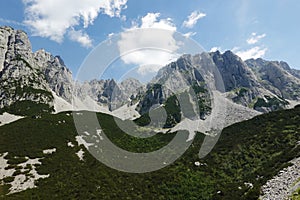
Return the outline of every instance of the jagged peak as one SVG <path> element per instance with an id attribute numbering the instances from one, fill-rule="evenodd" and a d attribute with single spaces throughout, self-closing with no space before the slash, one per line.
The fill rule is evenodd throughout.
<path id="1" fill-rule="evenodd" d="M 236 56 L 236 54 L 234 54 L 231 50 L 227 50 L 222 54 L 225 55 L 232 55 Z"/>
<path id="2" fill-rule="evenodd" d="M 61 65 L 65 67 L 66 66 L 62 58 L 58 55 L 55 56 L 55 57 Z"/>
<path id="3" fill-rule="evenodd" d="M 133 83 L 138 83 L 142 85 L 143 85 L 138 79 L 131 77 L 129 78 L 127 78 L 122 81 L 121 80 L 121 84 L 125 84 L 135 82 Z"/>
<path id="4" fill-rule="evenodd" d="M 4 29 L 4 30 L 12 32 L 13 30 L 14 32 L 14 28 L 10 26 L 0 26 L 0 29 Z"/>
<path id="5" fill-rule="evenodd" d="M 40 48 L 42 49 L 39 49 L 35 52 L 33 53 L 37 55 L 41 55 L 54 56 L 49 52 L 44 49 L 45 48 Z"/>
<path id="6" fill-rule="evenodd" d="M 249 59 L 245 61 L 248 65 L 249 67 L 253 67 L 253 64 L 250 63 L 256 63 L 258 65 L 275 65 L 279 67 L 284 70 L 288 71 L 292 70 L 292 69 L 287 62 L 283 61 L 278 61 L 272 60 L 274 61 L 270 60 L 271 61 L 260 58 L 254 59 L 253 58 Z"/>
<path id="7" fill-rule="evenodd" d="M 31 43 L 29 41 L 28 35 L 24 30 L 14 29 L 13 27 L 9 26 L 0 26 L 0 30 L 2 33 L 4 29 L 7 33 L 8 32 L 9 35 L 15 35 L 15 37 L 17 37 L 21 35 L 24 35 L 22 36 L 26 38 L 23 39 L 27 40 L 27 43 Z"/>

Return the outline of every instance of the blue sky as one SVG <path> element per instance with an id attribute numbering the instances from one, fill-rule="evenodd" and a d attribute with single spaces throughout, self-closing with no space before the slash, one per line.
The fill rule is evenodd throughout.
<path id="1" fill-rule="evenodd" d="M 0 2 L 0 25 L 9 25 L 17 29 L 23 29 L 28 33 L 34 51 L 43 48 L 55 55 L 60 55 L 71 70 L 75 74 L 86 57 L 98 44 L 112 36 L 125 31 L 143 27 L 149 28 L 153 27 L 176 31 L 196 41 L 207 51 L 218 49 L 222 51 L 227 50 L 232 50 L 244 59 L 252 57 L 262 57 L 269 60 L 285 60 L 294 68 L 300 69 L 300 61 L 298 55 L 300 51 L 300 43 L 299 39 L 300 31 L 299 21 L 300 17 L 300 2 L 296 0 L 209 0 L 111 0 L 22 0 L 5 0 Z M 144 64 L 129 58 L 127 60 L 123 59 L 123 63 L 139 65 Z"/>

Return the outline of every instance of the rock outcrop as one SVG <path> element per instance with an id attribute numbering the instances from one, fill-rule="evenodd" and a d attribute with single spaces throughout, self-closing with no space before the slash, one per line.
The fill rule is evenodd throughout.
<path id="1" fill-rule="evenodd" d="M 42 110 L 53 111 L 54 99 L 53 92 L 71 105 L 74 95 L 83 101 L 88 96 L 93 100 L 100 105 L 107 106 L 110 110 L 114 110 L 127 103 L 131 103 L 131 98 L 137 98 L 137 95 L 143 91 L 143 85 L 137 80 L 132 79 L 126 80 L 119 84 L 113 80 L 93 80 L 80 84 L 76 83 L 73 79 L 71 71 L 66 67 L 60 56 L 54 56 L 43 49 L 37 51 L 33 53 L 30 42 L 26 33 L 22 31 L 14 29 L 10 27 L 0 27 L 0 107 L 1 112 L 9 111 L 15 114 L 20 114 L 21 110 L 26 109 L 30 110 L 38 104 L 42 105 Z"/>
<path id="2" fill-rule="evenodd" d="M 268 61 L 261 59 L 243 61 L 236 55 L 229 50 L 224 53 L 216 52 L 193 55 L 183 55 L 177 60 L 162 68 L 147 86 L 134 79 L 128 79 L 118 84 L 114 79 L 104 80 L 92 80 L 82 83 L 75 82 L 72 77 L 72 73 L 65 65 L 60 56 L 54 56 L 42 49 L 33 53 L 30 42 L 25 32 L 6 27 L 0 27 L 0 112 L 29 109 L 37 104 L 42 105 L 40 110 L 53 111 L 54 98 L 58 97 L 71 104 L 76 95 L 76 101 L 82 101 L 81 106 L 85 102 L 90 102 L 107 108 L 111 111 L 115 110 L 126 104 L 131 105 L 140 102 L 137 107 L 140 114 L 147 113 L 151 107 L 157 104 L 162 106 L 172 96 L 192 89 L 195 93 L 194 101 L 199 104 L 198 111 L 203 119 L 211 112 L 211 101 L 210 90 L 217 90 L 226 94 L 226 97 L 236 103 L 261 112 L 267 112 L 285 108 L 289 105 L 287 100 L 300 101 L 300 75 L 299 70 L 293 70 L 286 62 Z"/>

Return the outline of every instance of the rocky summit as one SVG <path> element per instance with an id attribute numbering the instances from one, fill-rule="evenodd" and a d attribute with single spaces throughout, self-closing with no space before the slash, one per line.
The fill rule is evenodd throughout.
<path id="1" fill-rule="evenodd" d="M 25 32 L 8 27 L 0 27 L 0 86 L 1 90 L 0 97 L 0 109 L 2 113 L 6 111 L 13 114 L 24 115 L 31 114 L 32 112 L 50 112 L 54 111 L 55 103 L 55 98 L 59 97 L 71 105 L 74 97 L 73 91 L 78 91 L 75 96 L 84 101 L 87 94 L 91 100 L 112 110 L 114 109 L 111 102 L 114 102 L 118 108 L 129 100 L 132 95 L 134 96 L 137 90 L 143 86 L 139 81 L 131 79 L 119 84 L 112 80 L 93 80 L 80 84 L 76 84 L 72 77 L 72 73 L 65 65 L 60 56 L 54 56 L 43 49 L 33 52 L 27 35 Z M 79 104 L 79 109 L 85 109 Z"/>
<path id="2" fill-rule="evenodd" d="M 81 82 L 74 80 L 72 74 L 60 56 L 55 56 L 43 49 L 33 52 L 26 32 L 8 27 L 0 27 L 0 198 L 17 199 L 181 199 L 268 199 L 286 199 L 299 193 L 299 185 L 300 129 L 298 123 L 300 119 L 300 107 L 295 105 L 300 103 L 300 72 L 290 67 L 286 62 L 257 59 L 243 60 L 232 52 L 205 52 L 194 55 L 184 55 L 160 69 L 154 78 L 145 85 L 132 78 L 118 82 L 113 79 L 101 80 L 94 79 Z M 179 129 L 189 133 L 188 138 L 184 138 L 184 143 L 192 142 L 186 152 L 174 163 L 163 162 L 164 168 L 154 172 L 135 174 L 130 174 L 111 169 L 96 160 L 91 150 L 95 150 L 101 155 L 108 150 L 104 144 L 109 140 L 118 147 L 135 154 L 156 152 L 177 138 Z M 79 131 L 73 118 L 89 119 L 90 114 L 97 116 L 100 127 L 83 126 Z M 199 150 L 208 147 L 215 137 L 218 141 L 208 155 L 200 158 Z M 125 129 L 139 134 L 137 138 L 125 133 Z M 109 156 L 109 160 L 120 160 L 122 156 Z M 134 126 L 128 128 L 127 122 L 133 122 Z M 123 156 L 127 161 L 131 156 Z"/>
<path id="3" fill-rule="evenodd" d="M 300 72 L 291 68 L 286 62 L 268 61 L 261 59 L 252 59 L 244 61 L 232 52 L 228 51 L 221 53 L 219 51 L 194 55 L 183 55 L 175 61 L 167 65 L 160 70 L 150 83 L 144 85 L 135 79 L 127 79 L 120 83 L 112 79 L 106 80 L 91 80 L 81 83 L 76 82 L 72 77 L 72 73 L 67 67 L 60 56 L 54 56 L 43 49 L 32 52 L 31 45 L 26 33 L 20 30 L 15 30 L 10 27 L 0 27 L 0 113 L 6 112 L 19 115 L 28 115 L 38 112 L 50 112 L 66 110 L 70 110 L 72 102 L 76 109 L 89 109 L 87 104 L 93 104 L 96 110 L 102 108 L 112 111 L 126 105 L 130 106 L 138 103 L 136 110 L 141 114 L 147 113 L 154 105 L 164 105 L 170 97 L 182 94 L 192 88 L 195 94 L 196 101 L 199 105 L 196 109 L 202 119 L 211 113 L 212 106 L 210 90 L 217 90 L 233 103 L 261 112 L 267 112 L 287 108 L 296 102 L 300 101 Z M 57 111 L 57 101 L 70 105 Z"/>

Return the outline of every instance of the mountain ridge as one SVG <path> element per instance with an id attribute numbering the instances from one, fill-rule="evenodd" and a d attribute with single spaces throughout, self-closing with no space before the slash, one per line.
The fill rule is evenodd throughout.
<path id="1" fill-rule="evenodd" d="M 104 112 L 110 112 L 127 105 L 128 109 L 139 102 L 136 109 L 140 114 L 148 113 L 151 107 L 157 104 L 163 105 L 173 95 L 184 92 L 189 87 L 196 91 L 199 107 L 198 111 L 201 119 L 205 119 L 210 113 L 212 97 L 209 93 L 208 82 L 215 81 L 218 90 L 223 90 L 220 85 L 224 85 L 225 97 L 234 103 L 263 113 L 289 107 L 289 101 L 300 102 L 300 71 L 290 68 L 286 62 L 280 61 L 268 61 L 261 59 L 251 59 L 244 61 L 232 52 L 228 51 L 222 53 L 218 51 L 193 55 L 183 55 L 173 62 L 160 69 L 150 84 L 144 85 L 135 79 L 128 79 L 118 84 L 114 79 L 102 80 L 92 80 L 80 83 L 73 80 L 71 71 L 66 66 L 60 56 L 54 56 L 43 49 L 33 52 L 28 37 L 25 32 L 8 27 L 0 27 L 0 87 L 2 91 L 0 95 L 0 111 L 19 115 L 29 110 L 27 114 L 33 114 L 37 112 L 53 112 L 55 108 L 60 107 L 59 111 L 64 111 L 70 109 L 100 110 Z M 41 107 L 30 113 L 31 107 L 37 107 L 38 103 Z M 64 102 L 60 105 L 53 105 L 57 102 L 63 102 L 56 97 L 62 98 Z M 154 90 L 155 84 L 162 84 Z M 215 67 L 214 72 L 211 66 Z"/>

